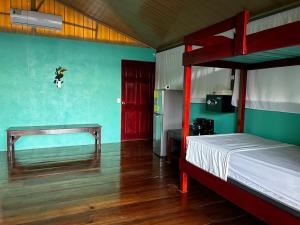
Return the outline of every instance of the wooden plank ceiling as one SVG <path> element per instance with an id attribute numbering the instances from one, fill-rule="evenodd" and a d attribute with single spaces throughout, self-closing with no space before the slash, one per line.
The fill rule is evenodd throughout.
<path id="1" fill-rule="evenodd" d="M 183 36 L 223 20 L 236 14 L 244 9 L 249 9 L 252 16 L 258 16 L 279 9 L 287 8 L 300 5 L 300 0 L 191 0 L 0 0 L 0 31 L 8 31 L 70 38 L 126 44 L 141 46 L 148 46 L 160 50 L 182 43 Z M 24 26 L 11 25 L 9 11 L 10 7 L 32 10 L 59 15 L 63 16 L 63 28 L 62 32 L 47 30 L 38 28 L 34 29 Z"/>
<path id="2" fill-rule="evenodd" d="M 110 27 L 73 9 L 55 0 L 0 0 L 0 31 L 42 35 L 76 39 L 114 43 L 120 44 L 133 45 L 145 47 L 146 45 L 122 33 L 118 32 Z M 27 26 L 15 25 L 10 23 L 10 8 L 15 8 L 27 10 L 35 10 L 41 12 L 59 15 L 63 16 L 63 27 L 62 31 L 57 31 L 40 28 L 32 28 Z"/>
<path id="3" fill-rule="evenodd" d="M 180 43 L 183 36 L 200 29 L 216 23 L 234 15 L 244 9 L 250 10 L 252 16 L 257 16 L 281 8 L 288 8 L 299 4 L 299 0 L 220 0 L 57 0 L 63 3 L 82 12 L 83 14 L 87 15 L 124 33 L 156 49 L 160 49 Z"/>

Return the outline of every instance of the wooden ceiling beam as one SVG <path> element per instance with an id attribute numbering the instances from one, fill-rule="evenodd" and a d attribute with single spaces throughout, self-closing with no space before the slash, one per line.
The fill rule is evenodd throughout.
<path id="1" fill-rule="evenodd" d="M 36 11 L 36 0 L 31 0 L 31 9 L 32 11 Z M 35 34 L 36 34 L 36 28 L 34 27 L 32 27 L 32 33 Z"/>
<path id="2" fill-rule="evenodd" d="M 36 10 L 36 0 L 31 0 L 31 10 L 34 11 Z"/>
<path id="3" fill-rule="evenodd" d="M 123 32 L 116 28 L 115 28 L 108 24 L 104 22 L 89 15 L 82 10 L 80 9 L 78 9 L 67 3 L 66 3 L 62 0 L 55 0 L 57 1 L 69 8 L 74 10 L 80 13 L 90 19 L 95 21 L 97 23 L 102 24 L 113 30 L 117 31 L 117 32 L 130 38 L 136 41 L 141 43 L 147 47 L 155 49 L 155 48 L 147 44 L 146 43 L 135 38 L 130 35 Z"/>
<path id="4" fill-rule="evenodd" d="M 43 0 L 37 5 L 35 10 L 38 11 L 39 11 L 42 6 L 45 2 L 45 0 Z"/>

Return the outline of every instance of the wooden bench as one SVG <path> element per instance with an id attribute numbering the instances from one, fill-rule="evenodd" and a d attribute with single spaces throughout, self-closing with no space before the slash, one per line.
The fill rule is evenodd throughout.
<path id="1" fill-rule="evenodd" d="M 7 156 L 9 163 L 13 163 L 14 159 L 15 151 L 15 144 L 18 139 L 23 136 L 32 135 L 41 135 L 56 134 L 79 133 L 85 132 L 86 133 L 90 133 L 95 139 L 95 152 L 98 152 L 100 150 L 101 146 L 100 147 L 101 141 L 101 126 L 97 124 L 75 124 L 73 125 L 63 125 L 41 126 L 35 126 L 15 127 L 11 127 L 7 129 Z"/>

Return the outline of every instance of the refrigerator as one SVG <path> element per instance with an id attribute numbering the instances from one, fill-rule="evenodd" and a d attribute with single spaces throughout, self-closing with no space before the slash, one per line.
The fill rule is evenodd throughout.
<path id="1" fill-rule="evenodd" d="M 182 119 L 183 99 L 183 95 L 182 91 L 178 90 L 154 90 L 154 104 L 153 127 L 153 151 L 157 156 L 163 157 L 167 155 L 167 151 L 166 147 L 167 143 L 167 130 L 174 129 L 182 129 Z"/>

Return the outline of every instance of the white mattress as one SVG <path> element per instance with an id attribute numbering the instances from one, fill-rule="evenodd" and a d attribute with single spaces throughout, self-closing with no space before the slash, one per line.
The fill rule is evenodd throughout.
<path id="1" fill-rule="evenodd" d="M 227 180 L 228 177 L 266 196 L 300 212 L 300 147 L 294 145 L 290 145 L 275 141 L 269 140 L 248 134 L 227 134 L 225 135 L 199 136 L 187 137 L 187 151 L 186 160 L 192 164 L 222 179 Z"/>
<path id="2" fill-rule="evenodd" d="M 229 165 L 228 177 L 235 180 L 244 185 L 264 195 L 296 210 L 300 212 L 300 147 L 296 146 L 291 146 L 287 147 L 281 147 L 256 151 L 243 152 L 232 154 Z"/>
<path id="3" fill-rule="evenodd" d="M 235 134 L 214 135 L 202 136 L 191 136 L 187 137 L 187 149 L 186 160 L 192 164 L 201 168 L 226 181 L 228 173 L 228 165 L 230 157 L 233 153 L 244 151 L 253 151 L 262 149 L 271 148 L 282 146 L 289 146 L 289 145 L 274 141 L 269 140 L 252 135 L 248 134 L 240 133 Z"/>

